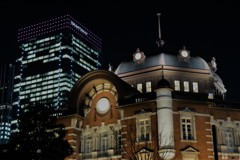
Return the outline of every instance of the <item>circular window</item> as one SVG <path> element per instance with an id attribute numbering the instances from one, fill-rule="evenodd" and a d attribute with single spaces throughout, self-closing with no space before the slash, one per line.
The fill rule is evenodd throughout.
<path id="1" fill-rule="evenodd" d="M 101 114 L 105 114 L 107 111 L 108 113 L 108 111 L 110 108 L 110 103 L 108 99 L 104 97 L 105 98 L 100 98 L 97 103 L 96 106 L 97 112 Z"/>

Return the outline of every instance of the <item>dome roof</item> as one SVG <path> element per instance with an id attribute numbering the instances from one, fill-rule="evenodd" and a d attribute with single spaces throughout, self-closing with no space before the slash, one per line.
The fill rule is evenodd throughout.
<path id="1" fill-rule="evenodd" d="M 168 54 L 164 53 L 160 53 L 152 56 L 146 56 L 146 58 L 143 63 L 138 64 L 133 61 L 127 61 L 123 62 L 119 65 L 115 71 L 115 74 L 120 74 L 134 71 L 152 67 L 157 66 L 171 66 L 185 68 L 199 69 L 204 70 L 208 70 L 210 69 L 209 66 L 206 61 L 199 57 L 191 57 L 186 61 L 179 60 L 178 56 L 176 55 Z"/>

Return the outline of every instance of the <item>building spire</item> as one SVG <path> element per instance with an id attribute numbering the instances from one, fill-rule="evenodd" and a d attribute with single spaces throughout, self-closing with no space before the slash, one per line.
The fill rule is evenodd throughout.
<path id="1" fill-rule="evenodd" d="M 157 13 L 158 19 L 158 32 L 159 36 L 157 42 L 156 40 L 157 43 L 159 48 L 163 46 L 164 45 L 164 41 L 162 40 L 161 33 L 160 19 L 160 17 L 161 13 Z"/>

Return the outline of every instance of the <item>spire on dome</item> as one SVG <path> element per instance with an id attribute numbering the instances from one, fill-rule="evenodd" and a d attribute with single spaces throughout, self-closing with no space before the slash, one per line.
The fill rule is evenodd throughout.
<path id="1" fill-rule="evenodd" d="M 164 41 L 162 40 L 161 33 L 160 19 L 160 17 L 161 13 L 157 13 L 158 19 L 158 32 L 159 36 L 157 42 L 156 40 L 157 43 L 159 48 L 163 46 L 164 45 Z"/>

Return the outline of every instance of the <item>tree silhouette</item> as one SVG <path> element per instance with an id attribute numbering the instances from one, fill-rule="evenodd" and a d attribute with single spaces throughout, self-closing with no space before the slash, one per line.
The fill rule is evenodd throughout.
<path id="1" fill-rule="evenodd" d="M 158 156 L 157 143 L 157 134 L 154 133 L 156 132 L 152 132 L 152 141 L 147 141 L 149 140 L 138 142 L 136 136 L 136 124 L 132 121 L 135 121 L 135 119 L 131 120 L 125 121 L 126 125 L 126 127 L 124 131 L 122 131 L 127 133 L 123 139 L 123 148 L 124 153 L 123 157 L 128 160 L 141 160 L 137 153 L 141 151 L 142 150 L 144 150 L 150 153 L 151 151 L 152 153 L 152 159 L 156 160 L 161 158 Z"/>
<path id="2" fill-rule="evenodd" d="M 63 124 L 57 124 L 57 118 L 58 112 L 51 107 L 44 105 L 35 105 L 29 106 L 26 110 L 20 117 L 18 120 L 19 122 L 19 131 L 11 134 L 10 140 L 8 146 L 8 159 L 19 159 L 19 158 L 27 160 L 62 160 L 73 153 L 73 149 L 65 138 L 66 134 L 65 128 Z"/>

